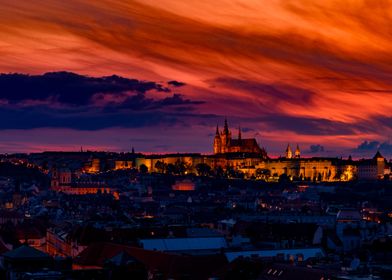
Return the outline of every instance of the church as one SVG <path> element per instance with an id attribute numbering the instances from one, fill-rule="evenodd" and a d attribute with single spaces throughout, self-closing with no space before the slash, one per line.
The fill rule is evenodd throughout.
<path id="1" fill-rule="evenodd" d="M 235 139 L 232 138 L 231 130 L 230 132 L 226 118 L 225 121 L 223 131 L 220 132 L 217 124 L 216 133 L 214 138 L 214 142 L 213 146 L 214 154 L 240 153 L 247 153 L 260 154 L 263 158 L 267 157 L 267 154 L 264 148 L 260 148 L 257 142 L 254 138 L 243 139 L 241 133 L 241 128 L 238 129 L 238 137 Z"/>

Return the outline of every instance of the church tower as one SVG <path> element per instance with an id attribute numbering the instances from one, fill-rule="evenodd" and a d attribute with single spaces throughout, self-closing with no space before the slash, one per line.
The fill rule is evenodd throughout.
<path id="1" fill-rule="evenodd" d="M 300 151 L 298 143 L 295 151 L 295 156 L 293 157 L 297 158 L 300 158 Z"/>
<path id="2" fill-rule="evenodd" d="M 221 134 L 222 149 L 221 152 L 224 153 L 229 151 L 229 148 L 231 140 L 231 132 L 229 130 L 227 120 L 226 118 L 225 121 L 223 132 Z"/>
<path id="3" fill-rule="evenodd" d="M 216 134 L 214 140 L 214 154 L 217 154 L 222 153 L 222 142 L 221 137 L 219 132 L 219 128 L 217 124 L 216 130 Z"/>
<path id="4" fill-rule="evenodd" d="M 286 149 L 286 158 L 290 159 L 294 156 L 293 155 L 291 148 L 289 143 Z"/>

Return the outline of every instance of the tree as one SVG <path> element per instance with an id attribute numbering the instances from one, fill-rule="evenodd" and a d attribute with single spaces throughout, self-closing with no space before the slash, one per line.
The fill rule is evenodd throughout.
<path id="1" fill-rule="evenodd" d="M 176 169 L 174 164 L 170 163 L 166 165 L 166 173 L 170 175 L 173 175 L 175 173 L 175 169 Z"/>
<path id="2" fill-rule="evenodd" d="M 139 169 L 140 173 L 144 174 L 148 173 L 148 168 L 145 164 L 141 164 L 143 165 L 140 165 Z"/>
<path id="3" fill-rule="evenodd" d="M 228 178 L 234 178 L 235 176 L 235 171 L 233 167 L 229 165 L 227 165 L 226 168 L 225 176 Z"/>
<path id="4" fill-rule="evenodd" d="M 159 173 L 164 173 L 166 166 L 166 164 L 165 163 L 161 161 L 157 161 L 155 165 L 155 167 Z"/>
<path id="5" fill-rule="evenodd" d="M 289 179 L 288 175 L 284 173 L 285 174 L 281 174 L 279 177 L 279 183 L 284 183 L 289 181 Z"/>
<path id="6" fill-rule="evenodd" d="M 271 171 L 269 169 L 259 168 L 257 168 L 255 174 L 257 179 L 264 179 L 264 180 L 269 178 L 271 175 Z"/>
<path id="7" fill-rule="evenodd" d="M 210 174 L 211 168 L 208 164 L 204 163 L 200 163 L 196 165 L 196 170 L 199 176 L 208 176 Z"/>
<path id="8" fill-rule="evenodd" d="M 184 175 L 186 170 L 187 170 L 187 166 L 186 165 L 183 161 L 177 160 L 174 166 L 175 166 L 175 174 L 180 175 Z"/>
<path id="9" fill-rule="evenodd" d="M 322 177 L 321 173 L 318 173 L 317 181 L 322 181 Z"/>
<path id="10" fill-rule="evenodd" d="M 234 178 L 242 179 L 246 178 L 245 177 L 244 171 L 243 173 L 241 170 L 235 170 L 234 175 L 233 173 L 234 177 L 233 175 Z"/>
<path id="11" fill-rule="evenodd" d="M 216 176 L 219 177 L 223 177 L 224 175 L 224 171 L 222 167 L 220 166 L 218 166 L 215 170 Z"/>

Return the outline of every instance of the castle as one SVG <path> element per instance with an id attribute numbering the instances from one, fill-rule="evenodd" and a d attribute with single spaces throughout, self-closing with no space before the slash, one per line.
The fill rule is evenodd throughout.
<path id="1" fill-rule="evenodd" d="M 225 119 L 224 127 L 222 132 L 219 131 L 219 128 L 217 124 L 216 130 L 216 134 L 214 139 L 213 148 L 214 154 L 239 153 L 247 153 L 260 154 L 263 158 L 267 157 L 267 154 L 264 148 L 260 148 L 255 138 L 251 138 L 247 139 L 243 139 L 241 135 L 241 128 L 238 129 L 238 138 L 233 140 L 231 132 L 228 127 L 227 119 Z"/>
<path id="2" fill-rule="evenodd" d="M 213 154 L 204 155 L 197 153 L 156 154 L 148 155 L 130 153 L 118 155 L 110 154 L 110 158 L 102 154 L 96 155 L 88 160 L 82 173 L 97 173 L 107 170 L 117 170 L 135 168 L 141 170 L 141 166 L 148 172 L 154 172 L 172 174 L 198 174 L 201 167 L 208 169 L 213 173 L 226 172 L 227 176 L 241 176 L 269 181 L 277 181 L 282 176 L 293 180 L 326 182 L 341 181 L 349 181 L 355 179 L 381 179 L 390 174 L 390 168 L 384 157 L 378 152 L 373 159 L 355 161 L 350 157 L 346 159 L 334 157 L 302 157 L 299 145 L 294 149 L 288 144 L 282 156 L 272 158 L 268 157 L 265 149 L 259 146 L 255 138 L 243 139 L 239 128 L 237 137 L 233 138 L 226 119 L 222 132 L 217 125 L 213 143 Z M 69 170 L 58 170 L 54 168 L 51 173 L 52 177 L 52 189 L 68 193 L 77 194 L 105 192 L 115 195 L 116 191 L 103 184 L 80 180 L 77 175 L 73 179 Z M 238 172 L 232 175 L 232 171 Z"/>

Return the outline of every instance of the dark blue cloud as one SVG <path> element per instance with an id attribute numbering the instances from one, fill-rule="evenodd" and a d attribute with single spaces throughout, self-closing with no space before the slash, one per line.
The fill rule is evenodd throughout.
<path id="1" fill-rule="evenodd" d="M 356 150 L 359 151 L 374 151 L 378 149 L 380 145 L 380 142 L 378 141 L 365 141 L 363 142 L 357 146 Z"/>
<path id="2" fill-rule="evenodd" d="M 174 80 L 170 81 L 169 80 L 168 84 L 173 86 L 178 87 L 184 86 L 186 85 L 185 83 Z"/>
<path id="3" fill-rule="evenodd" d="M 111 107 L 115 109 L 121 108 L 125 108 L 135 110 L 149 110 L 160 109 L 170 107 L 176 107 L 175 110 L 178 110 L 179 106 L 186 106 L 186 110 L 192 110 L 192 105 L 196 105 L 205 103 L 202 101 L 195 101 L 188 99 L 184 98 L 184 96 L 180 94 L 174 94 L 157 100 L 155 99 L 146 97 L 146 94 L 139 93 L 134 95 L 127 97 L 124 101 L 119 104 L 111 104 Z"/>
<path id="4" fill-rule="evenodd" d="M 392 128 L 392 117 L 378 116 L 380 117 L 376 117 L 375 120 L 381 125 L 386 127 L 387 128 Z"/>
<path id="5" fill-rule="evenodd" d="M 203 101 L 191 100 L 178 93 L 172 93 L 171 90 L 153 82 L 141 81 L 114 76 L 94 78 L 67 72 L 57 72 L 33 76 L 18 74 L 0 74 L 0 99 L 4 101 L 4 105 L 0 107 L 0 129 L 27 129 L 45 127 L 70 128 L 84 130 L 95 130 L 113 127 L 137 127 L 154 126 L 162 124 L 167 125 L 184 124 L 186 118 L 210 118 L 215 116 L 194 113 L 197 105 L 204 103 Z M 149 97 L 149 90 L 162 91 L 162 97 Z"/>
<path id="6" fill-rule="evenodd" d="M 246 133 L 249 132 L 254 132 L 255 130 L 255 129 L 247 127 L 241 127 L 241 131 Z"/>
<path id="7" fill-rule="evenodd" d="M 68 72 L 54 72 L 41 75 L 7 74 L 0 74 L 0 98 L 8 101 L 12 103 L 17 103 L 24 100 L 47 100 L 56 101 L 60 103 L 72 105 L 87 105 L 93 96 L 99 93 L 116 93 L 127 92 L 144 93 L 150 90 L 155 90 L 167 92 L 170 90 L 157 83 L 124 78 L 114 75 L 100 78 L 84 76 Z"/>
<path id="8" fill-rule="evenodd" d="M 317 144 L 315 145 L 311 145 L 309 148 L 309 152 L 312 153 L 318 153 L 323 152 L 325 151 L 324 146 L 320 145 L 321 144 Z"/>
<path id="9" fill-rule="evenodd" d="M 358 126 L 363 126 L 360 124 L 348 126 L 346 123 L 320 118 L 315 118 L 299 117 L 291 116 L 277 113 L 275 114 L 268 114 L 260 119 L 271 127 L 274 127 L 275 129 L 292 131 L 300 133 L 304 135 L 349 135 L 356 134 L 356 130 Z M 368 131 L 364 127 L 364 131 Z"/>
<path id="10" fill-rule="evenodd" d="M 61 109 L 52 109 L 45 107 L 38 107 L 26 109 L 10 109 L 6 108 L 0 109 L 0 129 L 26 129 L 47 127 L 54 128 L 69 128 L 81 130 L 96 130 L 113 127 L 132 128 L 152 127 L 161 125 L 168 126 L 178 125 L 181 126 L 188 126 L 193 123 L 192 119 L 206 119 L 210 122 L 215 122 L 217 116 L 209 114 L 203 114 L 193 113 L 187 109 L 186 112 L 173 110 L 135 110 L 121 109 L 110 111 L 110 112 L 97 109 L 90 109 L 83 112 L 79 110 Z"/>
<path id="11" fill-rule="evenodd" d="M 364 141 L 358 145 L 353 151 L 358 153 L 367 154 L 374 153 L 378 150 L 382 153 L 386 154 L 387 155 L 391 155 L 392 153 L 392 143 L 388 142 L 370 141 Z"/>

